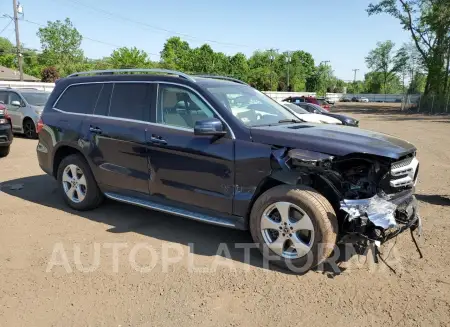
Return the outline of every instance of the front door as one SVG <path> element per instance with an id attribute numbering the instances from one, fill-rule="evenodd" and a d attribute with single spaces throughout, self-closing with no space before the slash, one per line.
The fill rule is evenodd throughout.
<path id="1" fill-rule="evenodd" d="M 160 83 L 156 116 L 151 118 L 156 124 L 151 126 L 147 129 L 146 136 L 149 147 L 149 162 L 150 174 L 149 189 L 151 195 L 162 197 L 170 201 L 187 205 L 191 205 L 231 214 L 234 188 L 234 141 L 230 134 L 220 138 L 212 136 L 194 136 L 194 121 L 216 116 L 210 106 L 194 91 L 188 88 Z"/>
<path id="2" fill-rule="evenodd" d="M 21 97 L 15 92 L 10 91 L 6 91 L 5 104 L 7 108 L 9 114 L 11 118 L 12 127 L 14 132 L 22 132 L 24 115 L 22 111 L 25 104 Z M 2 100 L 5 97 L 1 96 Z"/>

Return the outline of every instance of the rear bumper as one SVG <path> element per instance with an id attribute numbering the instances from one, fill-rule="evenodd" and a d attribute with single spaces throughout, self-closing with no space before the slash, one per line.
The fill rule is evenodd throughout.
<path id="1" fill-rule="evenodd" d="M 40 168 L 46 173 L 52 176 L 53 176 L 53 171 L 52 162 L 48 147 L 40 138 L 36 149 L 37 155 L 38 160 Z"/>
<path id="2" fill-rule="evenodd" d="M 8 146 L 12 143 L 13 139 L 13 135 L 12 131 L 11 126 L 10 124 L 1 124 L 0 127 L 0 146 Z"/>

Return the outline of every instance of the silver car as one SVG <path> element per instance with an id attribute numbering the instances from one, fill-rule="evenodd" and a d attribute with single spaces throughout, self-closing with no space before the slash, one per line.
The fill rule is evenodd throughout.
<path id="1" fill-rule="evenodd" d="M 6 105 L 9 114 L 11 118 L 13 133 L 22 133 L 28 138 L 37 139 L 36 127 L 41 115 L 41 114 L 50 94 L 49 92 L 42 91 L 35 89 L 26 89 L 24 88 L 20 89 L 4 88 L 0 90 L 0 102 Z"/>

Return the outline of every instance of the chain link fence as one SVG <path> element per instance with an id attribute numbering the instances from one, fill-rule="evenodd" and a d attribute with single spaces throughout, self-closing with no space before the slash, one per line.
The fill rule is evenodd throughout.
<path id="1" fill-rule="evenodd" d="M 450 110 L 450 93 L 443 95 L 436 95 L 432 94 L 424 96 L 423 95 L 418 98 L 413 98 L 412 95 L 406 95 L 402 102 L 402 110 L 408 110 L 422 113 L 435 114 L 448 114 Z"/>

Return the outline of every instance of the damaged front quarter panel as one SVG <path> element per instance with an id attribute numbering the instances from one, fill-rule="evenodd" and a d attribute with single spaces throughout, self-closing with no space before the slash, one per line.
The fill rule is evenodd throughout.
<path id="1" fill-rule="evenodd" d="M 407 196 L 399 201 L 394 201 L 393 198 L 398 198 L 399 193 L 390 194 L 392 190 L 384 187 L 389 184 L 391 160 L 386 158 L 361 154 L 350 155 L 341 157 L 307 150 L 283 148 L 277 148 L 272 151 L 273 164 L 271 177 L 283 183 L 293 185 L 301 184 L 314 188 L 328 199 L 334 208 L 341 223 L 340 228 L 341 236 L 348 234 L 358 234 L 369 240 L 385 241 L 398 234 L 408 228 L 413 228 L 414 224 L 420 224 L 420 219 L 417 213 L 417 205 L 413 193 L 413 189 L 405 190 Z M 404 201 L 413 201 L 406 211 L 402 209 Z"/>

